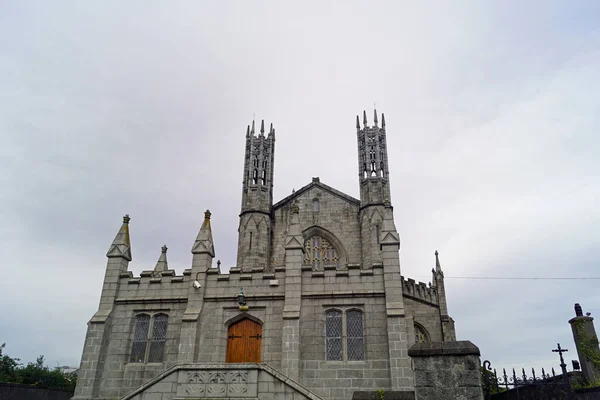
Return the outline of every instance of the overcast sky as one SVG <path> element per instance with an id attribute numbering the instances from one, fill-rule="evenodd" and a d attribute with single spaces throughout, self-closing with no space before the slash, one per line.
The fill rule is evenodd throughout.
<path id="1" fill-rule="evenodd" d="M 331 1 L 278 2 L 238 1 L 86 1 L 0 1 L 0 248 L 2 255 L 0 286 L 0 342 L 7 342 L 6 352 L 30 362 L 43 353 L 51 365 L 79 365 L 87 322 L 97 309 L 106 261 L 105 255 L 125 213 L 131 214 L 132 272 L 153 269 L 163 244 L 168 244 L 169 265 L 179 274 L 191 265 L 190 250 L 207 208 L 211 209 L 216 256 L 228 268 L 235 262 L 246 124 L 263 118 L 276 127 L 275 202 L 310 182 L 312 177 L 357 198 L 355 115 L 366 109 L 371 120 L 374 103 L 386 116 L 395 222 L 401 237 L 402 274 L 428 283 L 437 248 L 447 279 L 448 310 L 456 322 L 457 338 L 474 342 L 494 366 L 558 366 L 552 350 L 558 342 L 570 350 L 567 360 L 576 358 L 568 319 L 574 315 L 574 302 L 600 317 L 599 280 L 465 280 L 454 277 L 600 277 L 597 252 L 600 247 L 600 118 L 600 3 L 593 1 L 450 1 L 423 2 Z"/>

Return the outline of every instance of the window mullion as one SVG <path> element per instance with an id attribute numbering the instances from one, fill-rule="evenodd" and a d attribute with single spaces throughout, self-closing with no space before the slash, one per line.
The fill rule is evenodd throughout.
<path id="1" fill-rule="evenodd" d="M 342 359 L 345 363 L 346 362 L 348 361 L 347 352 L 347 326 L 346 322 L 347 318 L 347 314 L 345 311 L 342 315 Z"/>
<path id="2" fill-rule="evenodd" d="M 144 363 L 148 363 L 149 352 L 150 354 L 151 341 L 153 333 L 154 326 L 155 316 L 153 315 L 150 320 L 150 321 L 147 338 L 146 339 L 146 350 L 144 359 Z"/>

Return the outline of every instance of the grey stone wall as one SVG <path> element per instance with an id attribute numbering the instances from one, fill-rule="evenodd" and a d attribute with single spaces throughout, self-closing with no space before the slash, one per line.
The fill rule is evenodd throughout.
<path id="1" fill-rule="evenodd" d="M 325 399 L 348 399 L 357 391 L 383 389 L 390 392 L 388 333 L 382 264 L 366 270 L 357 265 L 350 265 L 345 269 L 328 269 L 316 272 L 306 267 L 301 272 L 301 296 L 299 367 L 297 373 L 299 382 Z M 186 308 L 189 288 L 193 279 L 190 270 L 186 270 L 180 277 L 166 270 L 158 277 L 145 270 L 140 277 L 133 277 L 130 272 L 122 273 L 112 313 L 105 323 L 94 326 L 106 328 L 105 343 L 98 342 L 85 348 L 102 348 L 104 352 L 97 369 L 81 372 L 97 378 L 96 392 L 89 397 L 113 397 L 122 396 L 177 364 L 183 314 Z M 204 304 L 198 323 L 196 350 L 191 359 L 195 362 L 208 363 L 222 363 L 225 359 L 227 344 L 227 329 L 230 324 L 244 317 L 251 317 L 263 325 L 262 361 L 277 369 L 282 368 L 282 351 L 283 309 L 286 290 L 286 267 L 278 267 L 272 272 L 265 272 L 265 268 L 254 268 L 247 273 L 236 267 L 224 275 L 217 267 L 207 270 L 203 290 Z M 364 312 L 365 361 L 325 361 L 325 311 L 331 308 L 342 310 L 359 309 Z M 163 312 L 170 316 L 163 363 L 157 364 L 130 363 L 129 359 L 133 340 L 134 316 L 141 312 L 153 313 Z M 439 309 L 435 304 L 426 302 L 427 296 L 418 297 L 414 289 L 408 289 L 409 295 L 404 297 L 406 317 L 406 337 L 411 345 L 414 341 L 413 319 L 427 330 L 431 340 L 442 340 Z M 240 312 L 236 300 L 240 287 L 244 287 L 244 293 L 250 307 L 247 312 Z M 90 336 L 89 341 L 100 340 L 98 336 Z M 89 335 L 96 335 L 93 328 Z"/>
<path id="2" fill-rule="evenodd" d="M 443 341 L 439 308 L 431 304 L 428 304 L 405 296 L 404 299 L 405 310 L 407 315 L 413 317 L 413 323 L 417 323 L 425 329 L 429 337 L 430 341 L 434 342 L 439 341 Z M 414 344 L 415 340 L 414 334 L 409 336 L 409 344 Z"/>
<path id="3" fill-rule="evenodd" d="M 483 400 L 483 393 L 481 385 L 479 349 L 469 341 L 458 341 L 454 342 L 441 342 L 419 343 L 412 346 L 407 354 L 412 357 L 415 377 L 415 388 L 416 400 Z"/>
<path id="4" fill-rule="evenodd" d="M 0 399 L 5 400 L 67 400 L 71 399 L 73 395 L 73 391 L 64 389 L 42 388 L 26 385 L 6 383 L 0 383 Z"/>
<path id="5" fill-rule="evenodd" d="M 147 302 L 130 300 L 124 304 L 116 304 L 110 326 L 110 337 L 100 375 L 98 393 L 98 397 L 115 397 L 123 395 L 176 364 L 180 339 L 181 318 L 185 309 L 185 303 Z M 143 312 L 151 315 L 159 312 L 166 313 L 169 317 L 162 363 L 149 364 L 141 363 L 131 363 L 130 358 L 133 339 L 134 321 L 135 315 Z"/>
<path id="6" fill-rule="evenodd" d="M 301 329 L 301 383 L 315 393 L 324 398 L 331 399 L 351 399 L 354 391 L 370 389 L 390 388 L 389 371 L 389 363 L 386 330 L 385 301 L 384 296 L 374 297 L 349 297 L 342 298 L 316 298 L 303 300 L 300 323 Z M 341 310 L 345 315 L 346 311 L 357 309 L 363 311 L 363 323 L 365 335 L 365 361 L 348 361 L 345 334 L 343 340 L 343 361 L 327 361 L 326 356 L 325 331 L 325 312 L 331 309 Z M 345 323 L 342 330 L 345 331 Z"/>

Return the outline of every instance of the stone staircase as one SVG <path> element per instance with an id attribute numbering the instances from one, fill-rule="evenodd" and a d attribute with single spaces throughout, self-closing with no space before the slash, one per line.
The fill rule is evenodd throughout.
<path id="1" fill-rule="evenodd" d="M 181 364 L 173 367 L 124 396 L 120 400 L 206 400 L 210 399 L 247 400 L 323 400 L 298 383 L 266 364 L 246 363 L 248 364 Z"/>

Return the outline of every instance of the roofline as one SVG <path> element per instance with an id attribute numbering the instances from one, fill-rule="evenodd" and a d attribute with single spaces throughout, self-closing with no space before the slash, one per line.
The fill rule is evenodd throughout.
<path id="1" fill-rule="evenodd" d="M 321 182 L 317 178 L 313 178 L 312 182 L 284 198 L 272 206 L 273 211 L 281 207 L 294 198 L 309 190 L 314 187 L 318 187 L 326 191 L 360 207 L 360 200 L 350 196 Z"/>

